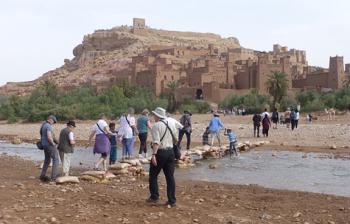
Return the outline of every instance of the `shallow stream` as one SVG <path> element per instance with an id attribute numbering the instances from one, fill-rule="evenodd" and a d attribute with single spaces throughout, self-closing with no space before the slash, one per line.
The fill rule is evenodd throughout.
<path id="1" fill-rule="evenodd" d="M 188 180 L 196 180 L 225 183 L 234 184 L 256 184 L 265 187 L 279 189 L 284 189 L 331 194 L 350 197 L 350 160 L 334 159 L 330 154 L 308 153 L 305 159 L 304 153 L 284 151 L 279 152 L 273 151 L 250 151 L 232 159 L 226 158 L 219 160 L 208 160 L 200 161 L 200 165 L 189 169 L 177 169 L 176 172 L 177 179 Z M 7 153 L 7 155 L 16 155 L 26 159 L 38 161 L 42 161 L 44 156 L 42 151 L 37 149 L 33 144 L 27 144 L 15 145 L 0 143 L 0 153 Z M 77 148 L 72 158 L 72 166 L 92 167 L 93 163 L 97 160 L 98 155 L 93 155 L 92 149 Z M 209 169 L 208 165 L 213 163 L 219 166 L 215 169 Z M 120 158 L 120 150 L 118 150 L 118 158 Z"/>

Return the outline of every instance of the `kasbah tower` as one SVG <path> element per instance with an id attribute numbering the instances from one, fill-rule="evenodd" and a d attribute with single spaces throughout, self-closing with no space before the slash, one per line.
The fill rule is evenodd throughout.
<path id="1" fill-rule="evenodd" d="M 132 63 L 134 70 L 130 78 L 135 84 L 152 89 L 156 95 L 169 91 L 168 84 L 169 83 L 177 80 L 180 84 L 177 90 L 178 97 L 189 97 L 195 99 L 203 99 L 216 102 L 221 101 L 227 94 L 234 93 L 241 95 L 248 93 L 252 89 L 256 89 L 261 93 L 267 93 L 266 81 L 273 72 L 283 72 L 287 74 L 289 86 L 289 91 L 299 91 L 302 89 L 318 89 L 322 88 L 337 89 L 342 87 L 345 74 L 349 74 L 350 64 L 346 65 L 345 71 L 343 57 L 330 57 L 329 69 L 322 69 L 310 66 L 308 64 L 305 51 L 293 49 L 288 50 L 287 47 L 275 44 L 272 51 L 268 52 L 262 52 L 241 47 L 219 51 L 213 44 L 209 44 L 207 48 L 179 47 L 169 47 L 153 46 L 149 47 L 148 51 L 133 58 Z M 132 32 L 139 35 L 145 35 L 147 31 L 145 20 L 134 18 Z M 179 59 L 183 59 L 184 63 L 178 63 Z"/>

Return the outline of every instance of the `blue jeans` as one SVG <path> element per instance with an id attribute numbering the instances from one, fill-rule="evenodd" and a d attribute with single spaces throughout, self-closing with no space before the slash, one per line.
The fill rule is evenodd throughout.
<path id="1" fill-rule="evenodd" d="M 123 138 L 122 142 L 123 146 L 123 157 L 128 156 L 128 157 L 132 156 L 133 142 L 134 144 L 133 138 Z"/>
<path id="2" fill-rule="evenodd" d="M 55 180 L 57 176 L 57 172 L 59 161 L 59 156 L 58 151 L 55 146 L 50 145 L 48 146 L 44 146 L 44 152 L 45 158 L 42 170 L 40 177 L 42 177 L 46 176 L 46 173 L 52 158 L 52 168 L 51 179 L 54 180 Z"/>
<path id="3" fill-rule="evenodd" d="M 235 146 L 236 141 L 232 142 L 230 142 L 230 146 L 229 153 L 230 151 L 230 156 L 232 156 L 233 152 L 234 152 L 237 157 L 237 152 Z"/>
<path id="4" fill-rule="evenodd" d="M 109 159 L 110 165 L 115 163 L 117 159 L 117 146 L 111 146 L 110 154 L 110 158 Z"/>

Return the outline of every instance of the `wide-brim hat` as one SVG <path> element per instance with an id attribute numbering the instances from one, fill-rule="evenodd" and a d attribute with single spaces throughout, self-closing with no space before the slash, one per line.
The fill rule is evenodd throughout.
<path id="1" fill-rule="evenodd" d="M 76 127 L 76 125 L 75 121 L 71 120 L 69 120 L 67 124 L 68 125 L 74 127 Z"/>
<path id="2" fill-rule="evenodd" d="M 158 117 L 163 119 L 167 118 L 166 114 L 166 110 L 160 107 L 158 107 L 153 111 L 152 112 L 153 114 Z"/>
<path id="3" fill-rule="evenodd" d="M 192 114 L 189 110 L 185 110 L 184 113 L 185 114 L 190 114 L 188 115 L 192 116 Z"/>

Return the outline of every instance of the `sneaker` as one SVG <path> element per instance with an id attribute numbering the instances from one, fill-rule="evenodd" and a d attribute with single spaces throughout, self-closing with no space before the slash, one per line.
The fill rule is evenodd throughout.
<path id="1" fill-rule="evenodd" d="M 158 203 L 159 199 L 155 199 L 149 198 L 147 200 L 146 198 L 146 203 L 154 204 Z"/>

